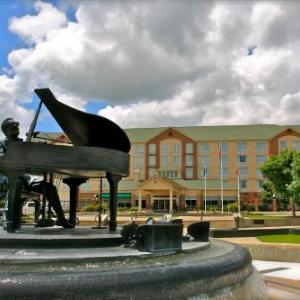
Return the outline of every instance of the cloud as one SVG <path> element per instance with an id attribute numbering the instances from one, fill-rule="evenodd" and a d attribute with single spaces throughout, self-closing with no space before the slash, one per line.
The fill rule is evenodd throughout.
<path id="1" fill-rule="evenodd" d="M 38 14 L 34 16 L 28 15 L 18 18 L 12 17 L 10 21 L 9 26 L 10 31 L 15 33 L 28 43 L 33 44 L 43 41 L 51 31 L 56 30 L 60 28 L 66 24 L 66 18 L 65 14 L 61 12 L 53 6 L 51 4 L 40 1 L 35 1 L 34 7 Z"/>
<path id="2" fill-rule="evenodd" d="M 261 123 L 300 123 L 300 118 L 291 107 L 298 107 L 299 97 L 298 79 L 300 75 L 300 36 L 299 32 L 300 20 L 297 14 L 300 4 L 294 1 L 255 2 L 213 1 L 164 1 L 78 1 L 74 3 L 75 17 L 69 20 L 65 9 L 40 1 L 35 2 L 36 14 L 11 18 L 9 29 L 29 44 L 26 48 L 16 49 L 9 54 L 10 72 L 0 77 L 0 85 L 4 87 L 2 101 L 9 101 L 21 107 L 31 99 L 30 95 L 35 87 L 48 86 L 66 103 L 83 110 L 87 101 L 91 99 L 108 105 L 98 113 L 114 120 L 125 127 L 202 125 Z M 254 47 L 255 51 L 249 57 L 248 49 Z"/>

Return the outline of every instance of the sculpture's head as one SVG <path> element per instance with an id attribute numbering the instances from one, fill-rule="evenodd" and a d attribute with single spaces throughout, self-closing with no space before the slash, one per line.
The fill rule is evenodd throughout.
<path id="1" fill-rule="evenodd" d="M 5 135 L 8 140 L 18 140 L 19 132 L 19 122 L 16 121 L 12 118 L 7 118 L 2 122 L 1 127 L 2 131 Z"/>

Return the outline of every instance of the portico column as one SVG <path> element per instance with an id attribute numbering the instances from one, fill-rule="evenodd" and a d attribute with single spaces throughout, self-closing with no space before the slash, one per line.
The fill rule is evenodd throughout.
<path id="1" fill-rule="evenodd" d="M 173 211 L 173 189 L 170 189 L 169 194 L 169 212 L 172 213 Z"/>
<path id="2" fill-rule="evenodd" d="M 142 191 L 139 187 L 138 192 L 138 211 L 141 211 L 142 209 Z"/>
<path id="3" fill-rule="evenodd" d="M 152 211 L 153 209 L 153 200 L 154 202 L 153 197 L 153 193 L 150 193 L 150 206 Z"/>
<path id="4" fill-rule="evenodd" d="M 177 210 L 180 210 L 179 195 L 179 192 L 177 192 L 176 197 L 176 202 Z"/>

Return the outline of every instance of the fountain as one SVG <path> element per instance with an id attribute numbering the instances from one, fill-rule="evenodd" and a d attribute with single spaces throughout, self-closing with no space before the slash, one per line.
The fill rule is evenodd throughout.
<path id="1" fill-rule="evenodd" d="M 216 240 L 201 239 L 202 233 L 192 242 L 182 240 L 182 228 L 180 224 L 148 225 L 139 229 L 138 249 L 125 248 L 116 221 L 116 199 L 118 183 L 122 176 L 128 176 L 130 142 L 124 132 L 115 124 L 101 117 L 83 113 L 59 103 L 49 89 L 41 89 L 36 92 L 55 116 L 75 146 L 69 147 L 36 143 L 30 143 L 30 134 L 27 142 L 21 142 L 14 133 L 12 140 L 7 142 L 7 152 L 0 160 L 0 169 L 9 177 L 9 189 L 7 219 L 7 232 L 0 229 L 0 260 L 1 264 L 0 283 L 0 299 L 168 299 L 266 299 L 266 292 L 263 282 L 253 267 L 250 254 L 247 250 L 239 246 Z M 70 219 L 66 220 L 61 216 L 66 228 L 53 227 L 47 228 L 20 226 L 20 177 L 27 172 L 34 174 L 48 172 L 54 172 L 73 177 L 64 180 L 70 187 Z M 77 193 L 79 185 L 85 181 L 87 177 L 102 177 L 106 176 L 110 184 L 110 217 L 109 228 L 100 232 L 87 228 L 75 228 Z M 34 128 L 34 123 L 30 131 L 32 135 Z M 208 231 L 207 223 L 203 228 Z M 58 203 L 56 211 L 60 211 Z"/>

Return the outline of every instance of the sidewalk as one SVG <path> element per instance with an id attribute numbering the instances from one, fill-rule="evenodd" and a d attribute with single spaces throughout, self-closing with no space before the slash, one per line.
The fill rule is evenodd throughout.
<path id="1" fill-rule="evenodd" d="M 253 264 L 255 267 L 261 274 L 267 286 L 268 290 L 269 299 L 276 299 L 295 300 L 300 299 L 300 263 L 291 263 L 283 262 L 267 261 L 253 260 Z"/>

